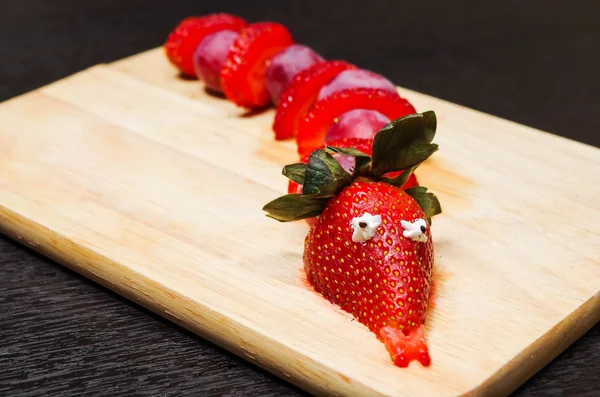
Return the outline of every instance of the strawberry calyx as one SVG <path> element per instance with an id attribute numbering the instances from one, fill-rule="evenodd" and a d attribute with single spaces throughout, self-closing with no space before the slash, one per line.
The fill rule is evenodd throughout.
<path id="1" fill-rule="evenodd" d="M 326 145 L 325 149 L 319 148 L 311 153 L 307 164 L 301 163 L 286 165 L 281 173 L 295 183 L 303 185 L 302 193 L 290 193 L 269 202 L 263 208 L 269 217 L 282 222 L 294 221 L 318 216 L 326 206 L 328 201 L 344 188 L 357 180 L 381 181 L 401 188 L 416 168 L 438 150 L 438 145 L 432 142 L 436 132 L 437 120 L 433 110 L 422 113 L 415 113 L 394 120 L 379 130 L 374 137 L 371 156 L 355 148 L 343 148 Z M 423 186 L 414 186 L 404 191 L 415 199 L 422 209 L 430 223 L 433 216 L 441 213 L 441 206 L 437 197 Z M 331 154 L 340 153 L 355 158 L 355 166 L 352 172 L 347 172 Z M 398 172 L 402 172 L 393 178 L 385 176 Z"/>

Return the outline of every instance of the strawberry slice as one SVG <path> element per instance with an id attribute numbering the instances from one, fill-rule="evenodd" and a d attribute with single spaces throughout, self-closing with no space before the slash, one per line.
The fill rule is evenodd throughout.
<path id="1" fill-rule="evenodd" d="M 270 102 L 270 96 L 266 84 L 266 72 L 269 60 L 280 51 L 294 43 L 292 36 L 286 27 L 278 23 L 272 22 L 257 22 L 246 27 L 234 41 L 231 46 L 227 59 L 220 73 L 221 83 L 225 96 L 237 105 L 243 107 L 251 108 L 267 106 Z"/>
<path id="2" fill-rule="evenodd" d="M 350 88 L 335 93 L 316 102 L 311 110 L 301 121 L 296 137 L 299 155 L 303 156 L 309 153 L 324 143 L 327 130 L 333 121 L 343 113 L 353 109 L 361 109 L 376 110 L 392 120 L 397 119 L 417 112 L 412 104 L 404 98 L 381 89 L 363 88 Z"/>
<path id="3" fill-rule="evenodd" d="M 322 87 L 329 83 L 336 76 L 344 70 L 357 69 L 357 67 L 347 62 L 338 60 L 331 60 L 317 63 L 300 72 L 295 76 L 281 95 L 276 110 L 273 126 L 276 140 L 282 140 L 290 138 L 296 135 L 301 121 L 316 101 Z"/>
<path id="4" fill-rule="evenodd" d="M 225 13 L 215 13 L 200 17 L 193 16 L 185 18 L 170 32 L 164 45 L 165 52 L 168 59 L 184 76 L 196 78 L 193 62 L 193 55 L 200 42 L 207 36 L 218 31 L 225 30 L 230 30 L 238 32 L 248 24 L 245 20 L 237 16 Z"/>

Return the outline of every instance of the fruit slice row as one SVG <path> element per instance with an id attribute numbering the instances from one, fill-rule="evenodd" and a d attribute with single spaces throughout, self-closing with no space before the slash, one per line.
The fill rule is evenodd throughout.
<path id="1" fill-rule="evenodd" d="M 239 17 L 226 14 L 214 14 L 209 16 L 187 18 L 170 34 L 165 47 L 167 56 L 183 75 L 198 77 L 209 90 L 223 93 L 226 98 L 238 106 L 252 109 L 274 104 L 276 108 L 272 127 L 277 140 L 295 138 L 301 163 L 308 164 L 311 153 L 316 149 L 330 146 L 356 149 L 372 157 L 374 135 L 389 122 L 417 112 L 412 104 L 398 94 L 396 86 L 385 77 L 342 60 L 326 60 L 307 46 L 297 44 L 287 28 L 276 22 L 260 22 L 249 24 Z M 421 327 L 416 328 L 409 341 L 399 327 L 385 326 L 380 336 L 396 365 L 405 366 L 415 357 L 424 365 L 430 365 Z M 287 199 L 302 199 L 310 196 L 301 195 L 305 183 L 307 194 L 310 182 L 303 172 L 294 174 L 289 183 Z M 347 151 L 330 154 L 346 172 L 353 173 L 358 160 Z M 409 310 L 411 297 L 401 312 L 416 316 L 405 321 L 420 322 L 417 315 L 426 310 L 425 296 L 416 295 L 420 304 Z M 323 221 L 314 216 L 318 212 L 312 211 L 305 213 L 313 232 Z M 392 179 L 412 168 L 401 167 L 382 175 Z M 418 185 L 417 177 L 412 173 L 401 188 L 407 189 Z M 365 324 L 374 324 L 369 317 L 367 322 L 348 305 L 340 305 Z M 322 158 L 312 156 L 310 169 L 314 173 L 321 172 L 316 165 Z M 307 269 L 310 283 L 319 293 L 318 283 Z M 330 201 L 327 190 L 319 202 Z M 420 283 L 415 288 L 417 293 L 425 290 Z M 346 175 L 338 168 L 332 174 Z M 306 261 L 308 248 L 305 252 L 305 267 L 312 263 Z M 296 170 L 306 168 L 295 163 Z M 330 213 L 332 220 L 337 209 Z M 368 166 L 360 169 L 362 174 Z"/>
<path id="2" fill-rule="evenodd" d="M 165 44 L 165 50 L 169 60 L 184 76 L 200 78 L 208 90 L 223 93 L 226 98 L 241 107 L 252 109 L 275 105 L 275 115 L 272 127 L 276 140 L 295 138 L 300 159 L 331 140 L 352 137 L 370 139 L 383 126 L 392 120 L 417 112 L 410 102 L 400 96 L 392 82 L 379 74 L 363 69 L 343 60 L 326 60 L 307 46 L 296 43 L 290 31 L 284 25 L 274 22 L 261 22 L 249 23 L 239 16 L 223 13 L 217 13 L 204 16 L 184 18 L 169 36 Z"/>

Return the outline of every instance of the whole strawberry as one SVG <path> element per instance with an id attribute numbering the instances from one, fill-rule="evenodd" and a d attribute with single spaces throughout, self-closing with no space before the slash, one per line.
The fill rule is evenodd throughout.
<path id="1" fill-rule="evenodd" d="M 427 367 L 431 362 L 423 331 L 431 285 L 433 258 L 433 243 L 430 229 L 431 217 L 442 212 L 437 198 L 424 187 L 417 186 L 404 190 L 400 188 L 419 165 L 437 150 L 437 145 L 432 143 L 436 127 L 436 119 L 433 111 L 420 114 L 414 114 L 395 120 L 379 131 L 374 138 L 371 157 L 356 149 L 330 147 L 314 150 L 307 164 L 295 164 L 284 168 L 284 175 L 303 184 L 302 194 L 288 194 L 270 202 L 264 208 L 272 218 L 282 221 L 292 221 L 320 215 L 305 240 L 303 260 L 308 280 L 315 290 L 366 325 L 385 345 L 395 366 L 406 367 L 414 359 Z M 356 166 L 352 173 L 348 173 L 331 154 L 336 152 L 355 157 Z M 394 172 L 395 178 L 384 177 Z"/>

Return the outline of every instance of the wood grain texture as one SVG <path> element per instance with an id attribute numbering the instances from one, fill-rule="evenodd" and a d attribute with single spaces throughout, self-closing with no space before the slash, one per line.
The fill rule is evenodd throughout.
<path id="1" fill-rule="evenodd" d="M 253 366 L 248 366 L 246 361 L 211 344 L 207 344 L 190 332 L 139 307 L 65 268 L 0 237 L 0 300 L 3 309 L 0 320 L 0 396 L 137 396 L 155 394 L 166 396 L 235 396 L 243 395 L 266 396 L 308 396 L 304 392 Z M 177 337 L 169 337 L 175 331 Z"/>
<path id="2" fill-rule="evenodd" d="M 403 2 L 395 0 L 379 0 L 374 8 L 359 0 L 348 0 L 330 5 L 336 12 L 323 12 L 323 1 L 305 0 L 299 8 L 296 3 L 266 0 L 258 8 L 255 2 L 224 0 L 217 3 L 180 0 L 165 7 L 164 2 L 143 0 L 88 2 L 76 1 L 21 0 L 17 2 L 0 2 L 0 52 L 3 62 L 0 72 L 0 101 L 9 98 L 98 63 L 111 61 L 159 45 L 172 26 L 184 15 L 226 9 L 252 19 L 271 18 L 285 23 L 300 39 L 328 58 L 340 57 L 379 72 L 402 85 L 554 133 L 600 146 L 600 118 L 587 117 L 600 111 L 600 80 L 592 78 L 600 66 L 600 53 L 590 50 L 600 37 L 597 19 L 600 3 L 594 0 L 580 1 L 575 9 L 570 2 L 547 0 L 488 2 L 476 5 L 462 1 Z M 149 312 L 69 270 L 9 240 L 0 240 L 0 395 L 19 396 L 53 395 L 44 390 L 60 390 L 60 396 L 222 396 L 291 395 L 290 386 L 247 363 Z M 514 393 L 514 397 L 549 396 L 595 396 L 600 386 L 600 325 L 595 327 Z M 426 25 L 414 15 L 430 15 Z M 351 23 L 357 14 L 363 16 L 360 23 Z M 392 40 L 380 40 L 393 32 Z M 21 21 L 30 21 L 26 30 Z"/>
<path id="3" fill-rule="evenodd" d="M 433 108 L 441 118 L 438 140 L 444 150 L 420 172 L 421 179 L 441 196 L 447 213 L 435 223 L 439 296 L 427 327 L 434 364 L 430 371 L 416 367 L 397 376 L 397 369 L 390 366 L 382 346 L 361 326 L 306 289 L 301 282 L 300 260 L 303 225 L 279 225 L 265 219 L 259 207 L 286 185 L 280 174 L 281 165 L 295 159 L 292 144 L 273 143 L 268 130 L 273 114 L 239 118 L 239 111 L 224 100 L 207 97 L 189 82 L 177 81 L 159 51 L 152 51 L 111 67 L 99 66 L 2 105 L 0 118 L 8 127 L 0 136 L 0 147 L 9 162 L 2 175 L 3 230 L 80 271 L 243 356 L 313 391 L 359 393 L 369 390 L 388 395 L 456 395 L 478 388 L 507 394 L 598 320 L 599 265 L 597 259 L 598 190 L 582 191 L 577 201 L 567 194 L 574 181 L 560 177 L 560 171 L 574 173 L 589 169 L 592 186 L 598 186 L 599 155 L 597 150 L 412 92 L 403 91 L 420 109 Z M 507 189 L 515 175 L 528 183 L 517 190 Z M 545 152 L 529 150 L 541 140 L 545 143 Z M 457 144 L 461 141 L 480 149 L 476 152 Z M 228 159 L 242 169 L 220 165 Z M 506 163 L 490 162 L 489 158 L 504 158 Z M 135 78 L 127 74 L 129 68 L 138 70 Z M 554 175 L 550 186 L 544 175 Z M 481 242 L 466 246 L 465 240 Z M 269 252 L 260 247 L 277 247 Z M 474 325 L 465 331 L 463 323 Z"/>
<path id="4" fill-rule="evenodd" d="M 309 396 L 304 392 L 191 333 L 84 278 L 66 268 L 0 236 L 0 302 L 2 309 L 0 323 L 0 395 L 5 396 L 159 396 L 261 396 L 276 397 Z M 512 397 L 567 396 L 596 396 L 594 383 L 600 361 L 600 345 L 594 342 L 600 337 L 600 323 L 514 393 Z"/>

